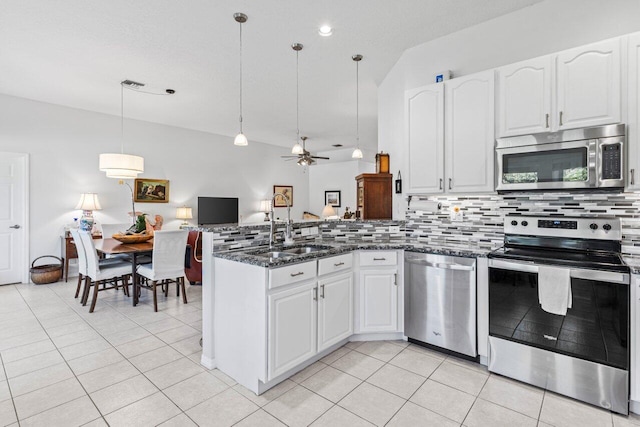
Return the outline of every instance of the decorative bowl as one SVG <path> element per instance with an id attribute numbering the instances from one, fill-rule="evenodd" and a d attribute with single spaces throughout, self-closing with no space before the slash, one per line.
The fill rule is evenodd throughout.
<path id="1" fill-rule="evenodd" d="M 141 234 L 126 235 L 124 234 L 115 234 L 111 237 L 123 243 L 140 243 L 145 242 L 153 238 L 153 235 Z"/>

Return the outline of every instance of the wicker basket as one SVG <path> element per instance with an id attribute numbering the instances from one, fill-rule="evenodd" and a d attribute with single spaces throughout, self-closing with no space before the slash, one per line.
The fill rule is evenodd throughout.
<path id="1" fill-rule="evenodd" d="M 54 256 L 47 256 L 49 255 L 36 258 L 32 263 L 30 271 L 31 275 L 31 279 L 34 284 L 47 284 L 57 282 L 62 278 L 63 270 L 63 263 L 62 259 Z M 59 264 L 50 264 L 38 266 L 34 266 L 35 262 L 42 258 L 53 258 L 59 261 Z"/>

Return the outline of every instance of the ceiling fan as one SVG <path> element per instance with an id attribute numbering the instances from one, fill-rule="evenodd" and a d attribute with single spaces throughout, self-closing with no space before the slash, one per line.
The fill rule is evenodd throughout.
<path id="1" fill-rule="evenodd" d="M 305 144 L 308 137 L 303 136 L 299 138 L 302 140 L 302 151 L 300 154 L 291 156 L 280 156 L 288 160 L 284 160 L 287 161 L 297 159 L 297 164 L 303 166 L 307 166 L 311 165 L 315 163 L 315 159 L 324 159 L 328 160 L 331 158 L 327 157 L 317 156 L 313 156 L 310 152 L 306 150 Z"/>

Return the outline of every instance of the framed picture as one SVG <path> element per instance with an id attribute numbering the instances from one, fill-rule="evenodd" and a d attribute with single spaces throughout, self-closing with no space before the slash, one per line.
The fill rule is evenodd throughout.
<path id="1" fill-rule="evenodd" d="M 337 190 L 333 190 L 335 191 L 325 191 L 325 207 L 326 205 L 330 205 L 333 207 L 341 207 L 341 191 Z"/>
<path id="2" fill-rule="evenodd" d="M 293 186 L 275 185 L 273 187 L 273 194 L 280 193 L 285 195 L 288 199 L 291 206 L 293 206 Z M 274 198 L 274 207 L 287 207 L 287 203 L 282 196 L 279 195 Z"/>
<path id="3" fill-rule="evenodd" d="M 135 180 L 134 197 L 134 202 L 165 203 L 169 203 L 169 180 L 157 179 L 140 178 Z"/>

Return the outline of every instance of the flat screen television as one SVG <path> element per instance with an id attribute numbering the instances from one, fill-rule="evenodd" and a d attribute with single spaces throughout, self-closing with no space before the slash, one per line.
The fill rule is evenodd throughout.
<path id="1" fill-rule="evenodd" d="M 202 225 L 215 224 L 223 224 L 238 223 L 238 217 L 239 213 L 238 208 L 238 198 L 210 197 L 198 197 L 198 224 Z"/>

